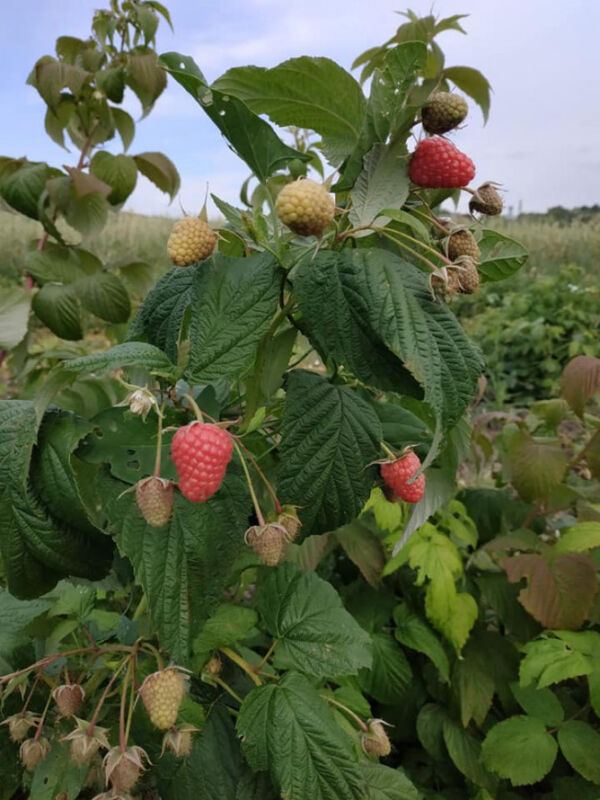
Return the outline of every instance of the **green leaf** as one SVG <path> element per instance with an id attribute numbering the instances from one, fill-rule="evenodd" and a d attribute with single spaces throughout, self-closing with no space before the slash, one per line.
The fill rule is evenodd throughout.
<path id="1" fill-rule="evenodd" d="M 401 769 L 392 769 L 383 765 L 364 761 L 360 766 L 362 777 L 366 784 L 368 792 L 367 797 L 371 800 L 420 800 L 422 794 L 404 773 Z"/>
<path id="2" fill-rule="evenodd" d="M 598 756 L 600 749 L 600 733 L 584 721 L 576 720 L 568 720 L 558 729 L 558 740 L 562 753 L 571 766 L 586 779 L 596 784 L 600 784 L 600 763 Z"/>
<path id="3" fill-rule="evenodd" d="M 253 362 L 258 343 L 266 332 L 277 308 L 279 292 L 275 260 L 269 253 L 263 253 L 251 258 L 234 258 L 217 254 L 200 266 L 195 273 L 192 291 L 190 334 L 191 343 L 188 370 L 191 382 L 200 383 L 218 379 L 239 377 L 249 370 Z"/>
<path id="4" fill-rule="evenodd" d="M 291 161 L 298 158 L 304 161 L 310 160 L 310 156 L 299 152 L 284 144 L 267 122 L 252 112 L 245 103 L 237 98 L 209 88 L 204 77 L 192 58 L 178 53 L 166 53 L 161 56 L 161 62 L 170 74 L 191 94 L 221 131 L 239 157 L 244 161 L 262 182 Z"/>
<path id="5" fill-rule="evenodd" d="M 528 251 L 519 242 L 492 229 L 484 229 L 478 243 L 481 252 L 481 256 L 478 268 L 484 282 L 500 281 L 510 277 L 523 267 L 528 258 Z"/>
<path id="6" fill-rule="evenodd" d="M 33 403 L 26 401 L 0 401 L 0 549 L 9 590 L 17 597 L 25 599 L 38 596 L 49 590 L 60 578 L 69 574 L 94 579 L 103 578 L 107 570 L 106 552 L 99 551 L 96 539 L 83 535 L 63 523 L 59 525 L 50 517 L 29 483 L 29 471 L 31 455 L 37 436 L 37 421 Z"/>
<path id="7" fill-rule="evenodd" d="M 486 789 L 491 793 L 494 793 L 495 782 L 493 778 L 482 764 L 482 749 L 481 742 L 471 734 L 463 729 L 459 724 L 446 717 L 443 722 L 443 736 L 450 758 L 459 771 L 475 784 Z"/>
<path id="8" fill-rule="evenodd" d="M 334 530 L 357 516 L 368 498 L 375 471 L 374 467 L 368 465 L 378 457 L 381 432 L 379 421 L 371 406 L 355 392 L 342 385 L 331 383 L 320 375 L 300 370 L 294 370 L 288 375 L 286 400 L 283 419 L 280 468 L 278 478 L 278 495 L 283 502 L 298 506 L 304 532 L 308 534 Z"/>
<path id="9" fill-rule="evenodd" d="M 29 600 L 19 600 L 14 597 L 4 588 L 0 588 L 0 659 L 12 668 L 12 659 L 15 649 L 29 643 L 29 637 L 25 630 L 26 626 L 37 617 L 49 609 L 52 604 L 50 600 L 43 599 Z"/>
<path id="10" fill-rule="evenodd" d="M 115 323 L 122 323 L 127 321 L 131 312 L 131 306 L 128 293 L 121 279 L 113 273 L 102 271 L 77 281 L 76 288 L 77 294 L 84 308 L 104 320 Z"/>
<path id="11" fill-rule="evenodd" d="M 185 268 L 175 267 L 164 274 L 149 292 L 141 306 L 136 317 L 132 323 L 129 335 L 132 339 L 137 332 L 146 336 L 151 344 L 163 350 L 173 362 L 177 362 L 179 337 L 185 313 L 191 302 L 193 281 L 197 270 L 201 270 L 202 266 Z"/>
<path id="12" fill-rule="evenodd" d="M 361 88 L 352 76 L 331 59 L 303 56 L 288 60 L 270 69 L 252 66 L 231 69 L 215 81 L 213 88 L 226 95 L 232 95 L 243 101 L 255 114 L 265 114 L 277 125 L 312 129 L 321 135 L 323 150 L 332 165 L 337 166 L 351 153 L 357 142 L 366 104 Z"/>
<path id="13" fill-rule="evenodd" d="M 231 800 L 236 797 L 236 789 L 247 771 L 242 758 L 240 748 L 231 719 L 224 706 L 215 705 L 211 709 L 201 734 L 194 736 L 191 755 L 183 759 L 177 759 L 168 752 L 160 758 L 160 768 L 154 771 L 162 800 Z M 241 800 L 251 800 L 242 796 Z"/>
<path id="14" fill-rule="evenodd" d="M 140 513 L 132 492 L 118 498 L 128 485 L 109 477 L 103 470 L 98 476 L 97 486 L 103 509 L 108 518 L 107 530 L 115 535 L 120 550 L 132 563 L 136 579 L 148 597 L 151 618 L 158 631 L 160 640 L 176 663 L 189 664 L 191 644 L 203 624 L 219 607 L 232 562 L 244 546 L 243 533 L 247 526 L 249 503 L 247 488 L 240 468 L 230 463 L 225 479 L 218 492 L 205 503 L 191 503 L 176 492 L 172 518 L 168 524 L 159 529 L 146 524 Z"/>
<path id="15" fill-rule="evenodd" d="M 527 431 L 513 430 L 505 433 L 510 480 L 522 499 L 527 500 L 545 499 L 562 482 L 567 466 L 568 460 L 566 452 L 558 445 L 537 443 Z"/>
<path id="16" fill-rule="evenodd" d="M 523 716 L 514 716 L 495 725 L 488 733 L 482 745 L 482 760 L 487 768 L 510 781 L 513 786 L 531 785 L 542 780 L 552 768 L 557 755 L 558 747 L 555 740 L 547 731 L 543 722 L 533 717 Z"/>
<path id="17" fill-rule="evenodd" d="M 116 156 L 106 151 L 97 151 L 90 162 L 90 171 L 101 180 L 111 186 L 113 190 L 107 200 L 115 206 L 125 202 L 136 186 L 138 169 L 134 158 L 120 154 Z"/>
<path id="18" fill-rule="evenodd" d="M 561 535 L 554 548 L 556 552 L 562 553 L 569 552 L 583 552 L 600 547 L 600 522 L 591 521 L 587 522 L 580 522 L 565 530 L 561 530 Z"/>
<path id="19" fill-rule="evenodd" d="M 217 608 L 216 612 L 205 622 L 200 632 L 193 642 L 193 649 L 197 663 L 201 666 L 209 659 L 213 651 L 221 647 L 230 647 L 248 637 L 255 627 L 258 621 L 258 614 L 252 609 L 236 605 L 224 604 Z"/>
<path id="20" fill-rule="evenodd" d="M 392 635 L 387 633 L 373 633 L 372 637 L 373 653 L 373 662 L 370 669 L 362 669 L 359 673 L 358 678 L 361 689 L 380 703 L 392 705 L 402 703 L 405 699 L 413 678 L 411 667 L 402 649 L 397 643 Z"/>
<path id="21" fill-rule="evenodd" d="M 373 377 L 364 355 L 376 341 L 382 342 L 405 366 L 425 389 L 425 399 L 431 405 L 446 427 L 451 426 L 460 418 L 475 394 L 477 380 L 482 368 L 480 355 L 447 307 L 434 301 L 425 275 L 410 263 L 385 250 L 370 249 L 338 252 L 321 251 L 312 263 L 300 265 L 295 282 L 299 304 L 307 323 L 311 337 L 316 340 L 317 346 L 367 382 Z M 414 394 L 414 382 L 405 379 L 397 384 L 396 391 Z"/>
<path id="22" fill-rule="evenodd" d="M 105 551 L 106 571 L 112 558 L 112 545 L 106 536 L 102 534 L 91 524 L 84 506 L 73 470 L 72 455 L 81 441 L 93 428 L 92 424 L 71 412 L 54 409 L 45 414 L 38 435 L 38 445 L 32 459 L 30 475 L 42 501 L 53 517 L 80 531 L 91 540 L 95 539 L 99 552 Z"/>
<path id="23" fill-rule="evenodd" d="M 43 251 L 31 251 L 26 255 L 24 264 L 26 270 L 35 280 L 40 285 L 51 283 L 70 284 L 96 271 L 95 267 L 100 268 L 102 263 L 98 260 L 80 257 L 86 251 L 78 251 L 73 248 L 65 247 L 55 247 L 47 246 Z"/>
<path id="24" fill-rule="evenodd" d="M 445 68 L 442 74 L 445 79 L 449 80 L 453 83 L 462 91 L 474 100 L 480 107 L 485 121 L 487 122 L 490 105 L 490 96 L 491 86 L 487 80 L 480 71 L 469 67 L 459 66 L 454 67 Z"/>
<path id="25" fill-rule="evenodd" d="M 384 226 L 390 221 L 389 217 L 378 215 L 386 208 L 401 208 L 408 197 L 409 182 L 407 168 L 406 147 L 403 140 L 397 138 L 388 145 L 380 143 L 375 144 L 364 158 L 363 170 L 358 177 L 351 194 L 352 205 L 349 214 L 349 219 L 354 227 L 367 226 L 376 221 L 379 226 Z"/>
<path id="26" fill-rule="evenodd" d="M 64 362 L 65 369 L 72 372 L 105 372 L 128 366 L 144 368 L 152 374 L 172 379 L 176 378 L 177 372 L 175 366 L 162 351 L 152 345 L 140 342 L 127 342 L 115 346 L 102 353 L 70 359 Z"/>
<path id="27" fill-rule="evenodd" d="M 63 175 L 59 170 L 50 167 L 44 163 L 34 163 L 26 162 L 16 170 L 4 176 L 0 182 L 0 195 L 4 201 L 17 211 L 33 219 L 39 219 L 39 200 L 46 186 L 46 182 L 53 177 Z"/>
<path id="28" fill-rule="evenodd" d="M 379 587 L 381 583 L 381 576 L 385 561 L 385 557 L 382 545 L 377 535 L 359 519 L 354 521 L 338 529 L 333 535 L 351 561 L 358 567 L 366 581 L 373 587 Z"/>
<path id="29" fill-rule="evenodd" d="M 108 218 L 109 205 L 102 193 L 92 192 L 79 197 L 73 193 L 64 211 L 66 222 L 85 236 L 90 236 L 102 230 Z"/>
<path id="30" fill-rule="evenodd" d="M 399 604 L 394 611 L 394 620 L 396 625 L 395 636 L 404 646 L 422 653 L 428 657 L 436 667 L 444 681 L 449 682 L 450 676 L 450 670 L 448 657 L 439 639 L 426 623 L 405 604 Z"/>
<path id="31" fill-rule="evenodd" d="M 135 135 L 135 125 L 134 121 L 130 115 L 122 109 L 113 107 L 111 111 L 115 126 L 122 140 L 124 150 L 127 151 Z"/>
<path id="32" fill-rule="evenodd" d="M 150 111 L 156 100 L 166 87 L 167 80 L 164 70 L 160 67 L 155 51 L 145 53 L 128 55 L 127 62 L 126 82 L 138 97 L 143 108 L 144 116 Z"/>
<path id="33" fill-rule="evenodd" d="M 65 800 L 75 800 L 79 795 L 89 769 L 89 765 L 78 766 L 71 758 L 69 744 L 61 741 L 53 740 L 50 752 L 35 770 L 31 786 L 31 796 L 39 800 L 53 800 L 57 797 L 61 797 Z"/>
<path id="34" fill-rule="evenodd" d="M 478 726 L 482 725 L 491 707 L 495 689 L 495 682 L 489 663 L 489 653 L 485 648 L 480 646 L 477 639 L 471 639 L 466 645 L 462 653 L 462 658 L 456 660 L 453 670 L 452 683 L 458 694 L 459 699 L 462 725 L 466 728 L 472 718 Z"/>
<path id="35" fill-rule="evenodd" d="M 31 302 L 31 293 L 24 288 L 16 287 L 3 287 L 0 302 L 0 350 L 10 350 L 17 346 L 27 332 L 29 313 Z"/>
<path id="36" fill-rule="evenodd" d="M 138 170 L 161 191 L 169 195 L 172 200 L 180 189 L 180 176 L 175 166 L 168 157 L 159 152 L 143 152 L 132 157 Z"/>
<path id="37" fill-rule="evenodd" d="M 590 658 L 584 654 L 574 650 L 565 642 L 555 638 L 545 638 L 525 644 L 523 650 L 526 654 L 520 666 L 520 686 L 527 686 L 533 682 L 541 689 L 555 683 L 583 675 L 589 675 L 593 670 L 593 664 Z"/>
<path id="38" fill-rule="evenodd" d="M 561 628 L 573 630 L 580 628 L 591 612 L 598 587 L 594 562 L 589 555 L 581 553 L 561 553 L 555 554 L 551 552 L 547 556 L 535 554 L 523 554 L 505 559 L 502 564 L 510 581 L 516 583 L 526 577 L 528 585 L 520 591 L 518 599 L 526 610 L 546 628 Z"/>
<path id="39" fill-rule="evenodd" d="M 32 309 L 41 321 L 54 333 L 61 338 L 69 340 L 77 340 L 83 337 L 79 307 L 76 290 L 71 286 L 53 283 L 48 283 L 36 292 L 32 301 Z"/>
<path id="40" fill-rule="evenodd" d="M 123 67 L 109 67 L 96 72 L 95 78 L 98 89 L 104 92 L 109 100 L 115 103 L 121 103 L 123 99 L 125 87 L 125 73 Z"/>
<path id="41" fill-rule="evenodd" d="M 535 685 L 522 686 L 518 683 L 513 683 L 509 686 L 515 698 L 527 715 L 534 717 L 540 720 L 546 725 L 550 727 L 555 727 L 560 725 L 564 719 L 564 711 L 560 702 L 554 693 L 549 688 L 536 688 Z"/>
<path id="42" fill-rule="evenodd" d="M 257 607 L 267 631 L 279 641 L 274 655 L 277 662 L 316 677 L 328 677 L 356 674 L 361 667 L 369 667 L 371 663 L 371 641 L 369 636 L 343 607 L 340 597 L 332 586 L 312 572 L 304 572 L 291 564 L 285 564 L 268 572 L 260 587 L 257 603 Z"/>
<path id="43" fill-rule="evenodd" d="M 426 703 L 419 711 L 416 721 L 416 729 L 418 738 L 421 744 L 429 756 L 435 761 L 442 761 L 446 759 L 447 755 L 445 746 L 443 730 L 444 722 L 447 718 L 447 712 L 443 707 L 435 703 Z"/>
<path id="44" fill-rule="evenodd" d="M 255 688 L 244 700 L 237 723 L 238 734 L 242 737 L 242 748 L 252 770 L 269 770 L 286 800 L 352 800 L 364 797 L 364 784 L 352 755 L 351 744 L 336 723 L 330 710 L 307 679 L 297 673 L 287 673 L 280 682 Z"/>

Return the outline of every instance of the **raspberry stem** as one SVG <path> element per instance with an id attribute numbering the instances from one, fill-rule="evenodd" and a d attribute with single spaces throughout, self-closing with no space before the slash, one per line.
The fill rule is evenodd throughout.
<path id="1" fill-rule="evenodd" d="M 392 236 L 383 229 L 379 229 L 382 234 L 391 241 L 395 243 L 399 247 L 409 252 L 418 259 L 425 263 L 431 271 L 437 271 L 438 266 L 434 264 L 425 257 L 394 236 Z M 440 258 L 444 258 L 440 253 Z M 451 263 L 444 259 L 448 264 Z"/>
<path id="2" fill-rule="evenodd" d="M 195 414 L 196 418 L 199 422 L 203 422 L 203 417 L 202 412 L 192 396 L 189 394 L 185 394 L 182 396 L 189 401 L 191 407 Z"/>
<path id="3" fill-rule="evenodd" d="M 235 437 L 240 446 L 243 448 L 253 466 L 259 475 L 272 498 L 275 506 L 276 513 L 280 515 L 282 508 L 272 485 L 267 478 L 250 451 L 238 437 Z"/>
<path id="4" fill-rule="evenodd" d="M 31 689 L 29 693 L 22 709 L 20 713 L 24 715 L 28 708 L 30 702 L 32 698 L 36 687 L 40 679 L 39 674 L 36 676 Z"/>
<path id="5" fill-rule="evenodd" d="M 418 245 L 425 250 L 431 253 L 443 261 L 447 265 L 453 263 L 438 251 L 415 238 L 409 235 L 399 231 L 385 227 L 383 228 L 375 228 L 373 229 L 383 233 L 386 232 L 392 233 L 396 236 L 399 236 L 412 242 Z"/>
<path id="6" fill-rule="evenodd" d="M 320 697 L 330 704 L 334 706 L 339 708 L 349 715 L 357 724 L 360 728 L 362 732 L 366 733 L 368 730 L 368 726 L 351 710 L 341 703 L 326 695 L 321 694 Z"/>
<path id="7" fill-rule="evenodd" d="M 241 697 L 221 678 L 219 676 L 215 676 L 211 679 L 222 688 L 234 699 L 242 706 L 243 701 Z"/>
<path id="8" fill-rule="evenodd" d="M 86 734 L 91 737 L 93 733 L 99 714 L 106 699 L 119 674 L 125 666 L 129 663 L 130 655 L 128 655 L 116 669 L 108 683 L 95 709 Z"/>
<path id="9" fill-rule="evenodd" d="M 245 672 L 249 675 L 249 676 L 256 686 L 261 686 L 262 682 L 256 673 L 256 671 L 253 667 L 234 651 L 228 647 L 224 647 L 219 650 L 225 655 Z"/>
<path id="10" fill-rule="evenodd" d="M 39 720 L 34 737 L 34 741 L 38 741 L 41 736 L 43 729 L 44 722 L 52 699 L 52 692 L 48 696 L 45 706 Z"/>
<path id="11" fill-rule="evenodd" d="M 165 404 L 164 402 L 158 414 L 157 442 L 154 471 L 153 475 L 157 478 L 160 474 L 161 464 L 162 446 L 163 424 L 163 413 L 165 408 Z"/>
<path id="12" fill-rule="evenodd" d="M 394 460 L 396 460 L 397 456 L 384 442 L 380 442 L 381 446 L 384 451 L 388 457 Z"/>
<path id="13" fill-rule="evenodd" d="M 245 474 L 246 480 L 253 503 L 259 525 L 263 526 L 265 525 L 265 521 L 257 499 L 246 462 L 238 442 L 232 437 L 233 445 L 239 457 Z"/>
<path id="14" fill-rule="evenodd" d="M 274 639 L 267 651 L 267 652 L 261 661 L 258 668 L 259 673 L 264 667 L 273 653 L 279 642 L 279 639 Z"/>

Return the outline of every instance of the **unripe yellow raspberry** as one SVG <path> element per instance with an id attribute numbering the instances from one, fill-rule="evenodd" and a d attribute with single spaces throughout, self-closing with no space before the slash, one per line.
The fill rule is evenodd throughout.
<path id="1" fill-rule="evenodd" d="M 151 674 L 144 681 L 140 689 L 140 694 L 152 723 L 160 730 L 166 730 L 172 727 L 176 722 L 178 713 L 186 691 L 186 679 L 183 673 L 176 667 L 170 667 Z"/>
<path id="2" fill-rule="evenodd" d="M 335 206 L 333 198 L 324 186 L 309 179 L 299 179 L 285 186 L 279 193 L 276 203 L 276 209 L 279 219 L 295 233 L 302 236 L 319 235 L 331 224 L 334 218 Z"/>
<path id="3" fill-rule="evenodd" d="M 204 259 L 212 254 L 217 240 L 217 236 L 207 223 L 199 217 L 187 217 L 176 222 L 169 237 L 167 245 L 168 254 L 172 262 L 178 266 L 187 266 Z"/>

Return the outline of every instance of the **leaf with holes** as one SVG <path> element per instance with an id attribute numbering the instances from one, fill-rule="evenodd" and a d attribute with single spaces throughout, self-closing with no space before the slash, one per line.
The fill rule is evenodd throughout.
<path id="1" fill-rule="evenodd" d="M 176 80 L 190 93 L 221 131 L 239 157 L 245 162 L 261 181 L 265 180 L 292 160 L 309 161 L 310 156 L 285 145 L 268 123 L 250 110 L 242 100 L 219 91 L 209 88 L 201 71 L 191 57 L 172 52 L 161 55 L 160 61 L 172 77 Z"/>

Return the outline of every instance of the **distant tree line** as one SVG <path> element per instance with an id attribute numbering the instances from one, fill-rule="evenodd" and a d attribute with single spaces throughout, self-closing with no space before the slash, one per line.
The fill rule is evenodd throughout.
<path id="1" fill-rule="evenodd" d="M 575 221 L 582 222 L 588 222 L 596 220 L 600 218 L 600 204 L 595 204 L 591 206 L 581 206 L 570 209 L 559 206 L 550 207 L 545 213 L 522 213 L 517 216 L 520 221 L 549 221 L 556 222 L 563 225 L 568 225 Z"/>

